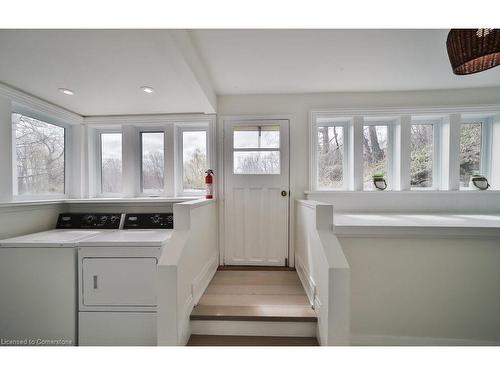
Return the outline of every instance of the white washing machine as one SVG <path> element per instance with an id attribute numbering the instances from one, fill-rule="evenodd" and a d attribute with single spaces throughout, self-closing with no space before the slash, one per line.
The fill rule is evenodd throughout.
<path id="1" fill-rule="evenodd" d="M 57 222 L 56 229 L 8 239 L 0 241 L 0 345 L 77 345 L 77 246 L 80 241 L 113 229 L 120 229 L 121 214 L 60 214 Z"/>
<path id="2" fill-rule="evenodd" d="M 81 242 L 78 252 L 79 286 L 79 345 L 157 345 L 157 325 L 156 321 L 157 303 L 157 269 L 158 261 L 173 231 L 173 215 L 169 213 L 163 214 L 126 214 L 122 231 L 98 235 Z"/>

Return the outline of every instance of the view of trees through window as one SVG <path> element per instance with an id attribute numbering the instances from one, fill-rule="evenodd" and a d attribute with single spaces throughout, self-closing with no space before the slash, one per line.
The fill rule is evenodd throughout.
<path id="1" fill-rule="evenodd" d="M 470 177 L 474 174 L 480 174 L 481 152 L 482 124 L 481 122 L 474 122 L 470 123 L 462 124 L 460 131 L 460 187 L 469 188 Z"/>
<path id="2" fill-rule="evenodd" d="M 318 171 L 318 187 L 321 189 L 338 189 L 343 187 L 343 182 L 344 176 L 343 172 L 344 150 L 344 128 L 341 126 L 319 126 L 317 129 L 318 145 L 317 143 Z"/>
<path id="3" fill-rule="evenodd" d="M 122 191 L 122 133 L 102 133 L 100 138 L 101 150 L 101 189 L 102 193 L 118 193 Z"/>
<path id="4" fill-rule="evenodd" d="M 424 188 L 429 188 L 433 186 L 433 134 L 433 124 L 413 124 L 411 127 L 410 148 L 411 154 L 410 168 L 411 180 L 411 187 Z"/>
<path id="5" fill-rule="evenodd" d="M 65 188 L 64 184 L 65 174 L 65 129 L 42 121 L 19 114 L 13 112 L 12 120 L 16 141 L 17 191 L 19 195 L 34 194 L 64 194 Z"/>
<path id="6" fill-rule="evenodd" d="M 155 194 L 161 192 L 164 187 L 164 132 L 141 132 L 142 158 L 142 191 L 145 193 L 150 193 Z"/>
<path id="7" fill-rule="evenodd" d="M 204 180 L 205 172 L 208 168 L 207 163 L 206 131 L 202 130 L 198 131 L 183 131 L 182 135 L 183 149 L 183 186 L 184 190 L 203 190 L 205 186 Z"/>
<path id="8" fill-rule="evenodd" d="M 268 126 L 252 126 L 235 129 L 233 133 L 233 146 L 234 150 L 233 157 L 233 170 L 235 174 L 280 174 L 280 135 L 278 126 Z"/>
<path id="9" fill-rule="evenodd" d="M 383 174 L 387 181 L 387 168 L 388 136 L 388 127 L 384 125 L 369 125 L 364 127 L 363 132 L 363 180 L 364 190 L 374 190 L 373 177 L 374 174 Z"/>

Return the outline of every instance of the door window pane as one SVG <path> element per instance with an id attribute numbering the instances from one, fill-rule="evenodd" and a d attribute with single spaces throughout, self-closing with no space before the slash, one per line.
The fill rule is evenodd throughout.
<path id="1" fill-rule="evenodd" d="M 164 132 L 141 132 L 142 158 L 142 191 L 145 193 L 157 193 L 163 190 L 164 186 Z"/>
<path id="2" fill-rule="evenodd" d="M 280 133 L 279 126 L 269 125 L 267 126 L 257 126 L 239 127 L 233 130 L 233 172 L 236 174 L 280 174 Z"/>
<path id="3" fill-rule="evenodd" d="M 242 127 L 234 130 L 233 135 L 233 148 L 280 148 L 279 126 L 252 126 L 250 127 Z"/>
<path id="4" fill-rule="evenodd" d="M 280 151 L 234 151 L 234 174 L 280 174 Z"/>
<path id="5" fill-rule="evenodd" d="M 182 135 L 183 147 L 183 189 L 186 190 L 203 191 L 205 187 L 204 179 L 207 168 L 207 156 L 206 135 L 206 131 L 183 131 Z"/>
<path id="6" fill-rule="evenodd" d="M 433 160 L 434 156 L 433 141 L 433 124 L 415 124 L 411 126 L 410 148 L 411 152 L 410 170 L 411 176 L 411 187 L 422 188 L 429 188 L 433 186 Z"/>
<path id="7" fill-rule="evenodd" d="M 481 154 L 482 122 L 465 123 L 461 125 L 460 136 L 460 187 L 465 188 L 469 187 L 470 177 L 474 174 L 481 174 Z"/>
<path id="8" fill-rule="evenodd" d="M 344 154 L 344 128 L 341 126 L 318 126 L 317 135 L 318 142 L 317 146 L 318 164 L 318 187 L 321 189 L 338 189 L 343 187 L 344 173 L 343 174 Z"/>
<path id="9" fill-rule="evenodd" d="M 101 189 L 102 193 L 118 193 L 122 191 L 122 133 L 101 133 Z"/>
<path id="10" fill-rule="evenodd" d="M 373 174 L 383 174 L 387 181 L 387 162 L 388 140 L 388 126 L 382 126 L 370 125 L 368 126 L 364 126 L 363 137 L 364 135 L 363 144 L 363 172 L 364 190 L 375 190 L 375 187 L 373 183 Z"/>
<path id="11" fill-rule="evenodd" d="M 13 112 L 12 117 L 13 128 L 15 132 L 15 142 L 17 174 L 17 192 L 19 195 L 34 194 L 64 194 L 65 190 L 65 129 L 61 127 L 19 114 Z"/>

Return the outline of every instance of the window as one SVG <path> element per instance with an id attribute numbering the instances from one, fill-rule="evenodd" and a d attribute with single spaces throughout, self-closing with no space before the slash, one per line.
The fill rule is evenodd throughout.
<path id="1" fill-rule="evenodd" d="M 65 128 L 54 125 L 17 113 L 12 113 L 12 119 L 13 129 L 15 133 L 15 142 L 17 181 L 17 195 L 65 194 Z"/>
<path id="2" fill-rule="evenodd" d="M 142 192 L 148 194 L 157 194 L 164 190 L 164 132 L 141 132 L 141 158 Z"/>
<path id="3" fill-rule="evenodd" d="M 375 190 L 375 187 L 373 183 L 373 175 L 378 174 L 383 174 L 387 181 L 388 179 L 388 126 L 384 125 L 368 125 L 363 127 L 363 186 L 364 190 Z"/>
<path id="4" fill-rule="evenodd" d="M 317 127 L 317 185 L 319 189 L 341 189 L 344 185 L 345 176 L 344 175 L 345 149 L 345 128 L 341 125 L 322 125 Z"/>
<path id="5" fill-rule="evenodd" d="M 204 183 L 205 172 L 208 168 L 207 157 L 207 132 L 204 130 L 182 130 L 182 163 L 183 168 L 182 185 L 184 192 L 203 192 L 205 188 L 205 181 Z"/>
<path id="6" fill-rule="evenodd" d="M 481 159 L 482 137 L 482 130 L 483 126 L 482 122 L 472 122 L 468 123 L 462 123 L 460 131 L 460 188 L 468 188 L 469 186 L 470 177 L 474 174 L 481 174 Z"/>
<path id="7" fill-rule="evenodd" d="M 279 126 L 268 125 L 266 126 L 252 126 L 235 128 L 233 132 L 233 172 L 236 174 L 280 174 L 280 137 Z"/>
<path id="8" fill-rule="evenodd" d="M 410 161 L 411 187 L 414 188 L 429 188 L 433 187 L 433 174 L 434 170 L 433 165 L 435 155 L 434 144 L 434 124 L 412 124 L 411 128 L 410 143 L 411 160 Z"/>
<path id="9" fill-rule="evenodd" d="M 120 193 L 122 190 L 122 133 L 101 133 L 100 136 L 101 172 L 101 192 L 105 194 L 110 193 Z"/>

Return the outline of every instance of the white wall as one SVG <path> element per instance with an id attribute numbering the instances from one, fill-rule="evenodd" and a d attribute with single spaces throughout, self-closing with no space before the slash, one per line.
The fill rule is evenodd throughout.
<path id="1" fill-rule="evenodd" d="M 55 228 L 59 212 L 60 214 L 65 209 L 65 205 L 60 203 L 56 203 L 52 204 L 44 204 L 33 206 L 8 206 L 0 207 L 0 239 L 4 239 L 17 236 Z"/>
<path id="2" fill-rule="evenodd" d="M 309 164 L 308 139 L 309 112 L 313 109 L 371 108 L 411 107 L 416 106 L 446 106 L 496 104 L 500 103 L 500 87 L 499 88 L 452 90 L 419 91 L 397 92 L 347 93 L 302 94 L 290 95 L 231 95 L 218 97 L 218 116 L 231 115 L 289 115 L 293 116 L 290 133 L 291 157 L 290 161 L 291 171 L 291 197 L 295 199 L 303 197 L 303 192 L 308 189 Z"/>
<path id="3" fill-rule="evenodd" d="M 194 305 L 198 302 L 216 271 L 219 263 L 219 255 L 217 237 L 217 209 L 216 200 L 202 200 L 174 204 L 174 231 L 159 261 L 158 270 L 158 345 L 186 345 L 190 335 L 190 315 Z"/>
<path id="4" fill-rule="evenodd" d="M 433 345 L 480 344 L 487 342 L 500 343 L 500 239 L 455 239 L 451 238 L 431 239 L 409 238 L 338 238 L 351 268 L 351 338 L 353 344 L 382 345 L 416 344 Z"/>
<path id="5" fill-rule="evenodd" d="M 295 234 L 297 250 L 296 259 L 296 269 L 306 293 L 318 316 L 317 336 L 320 345 L 350 345 L 350 302 L 351 294 L 349 265 L 338 240 L 332 231 L 333 219 L 333 206 L 319 203 L 319 202 L 299 200 L 295 204 L 297 215 Z"/>

